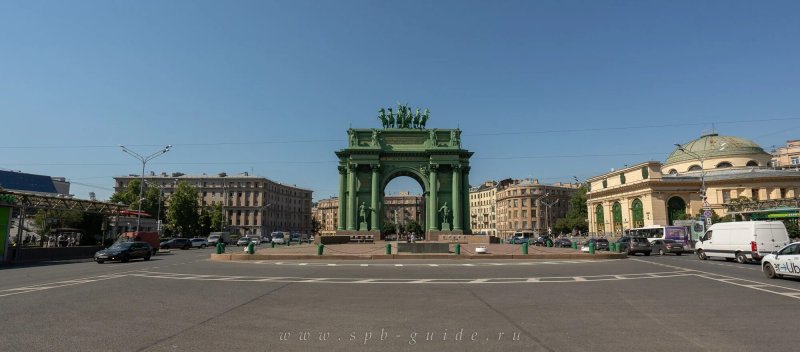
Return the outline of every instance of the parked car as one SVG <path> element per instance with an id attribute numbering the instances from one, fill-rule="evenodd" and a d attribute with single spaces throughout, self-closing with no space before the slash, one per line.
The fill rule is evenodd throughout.
<path id="1" fill-rule="evenodd" d="M 785 276 L 800 277 L 800 242 L 795 242 L 784 247 L 774 253 L 768 254 L 764 256 L 761 262 L 762 270 L 768 278 L 779 278 Z"/>
<path id="2" fill-rule="evenodd" d="M 284 232 L 273 232 L 271 235 L 272 239 L 271 242 L 277 244 L 285 244 L 288 239 L 287 237 L 288 233 Z"/>
<path id="3" fill-rule="evenodd" d="M 533 240 L 533 239 L 535 235 L 533 232 L 523 231 L 516 231 L 512 236 L 512 237 L 509 242 L 513 244 L 518 244 L 527 243 Z"/>
<path id="4" fill-rule="evenodd" d="M 609 243 L 607 239 L 603 238 L 591 238 L 593 239 L 589 239 L 583 244 L 588 248 L 589 244 L 594 242 L 595 250 L 609 250 Z"/>
<path id="5" fill-rule="evenodd" d="M 552 241 L 552 239 L 548 236 L 539 236 L 533 241 L 533 245 L 538 246 L 546 246 L 548 241 Z"/>
<path id="6" fill-rule="evenodd" d="M 185 250 L 189 249 L 192 245 L 190 240 L 185 238 L 175 238 L 170 240 L 169 240 L 160 244 L 161 249 L 165 249 L 178 248 Z"/>
<path id="7" fill-rule="evenodd" d="M 128 262 L 130 259 L 141 258 L 146 261 L 150 260 L 152 253 L 152 246 L 146 242 L 138 241 L 131 242 L 118 242 L 106 249 L 101 250 L 95 253 L 94 259 L 99 265 L 107 261 L 113 261 L 118 260 L 122 262 Z"/>
<path id="8" fill-rule="evenodd" d="M 556 247 L 570 247 L 572 246 L 572 242 L 570 239 L 566 238 L 560 238 L 555 240 L 553 246 Z"/>
<path id="9" fill-rule="evenodd" d="M 236 246 L 247 246 L 252 240 L 252 238 L 248 237 L 242 237 L 236 242 Z"/>
<path id="10" fill-rule="evenodd" d="M 203 238 L 194 238 L 190 240 L 191 246 L 193 248 L 205 248 L 209 245 L 208 244 L 207 240 Z"/>
<path id="11" fill-rule="evenodd" d="M 230 234 L 227 232 L 211 232 L 207 239 L 207 245 L 212 246 L 214 246 L 221 241 L 224 245 L 230 243 Z"/>
<path id="12" fill-rule="evenodd" d="M 653 252 L 656 252 L 660 255 L 664 255 L 670 253 L 680 256 L 684 250 L 684 243 L 680 242 L 670 239 L 665 239 L 661 240 L 655 240 L 651 242 L 651 248 Z"/>
<path id="13" fill-rule="evenodd" d="M 743 221 L 739 222 L 717 223 L 712 225 L 699 240 L 695 246 L 697 255 L 700 259 L 705 260 L 711 257 L 720 257 L 729 260 L 735 260 L 740 263 L 745 263 L 751 260 L 757 261 L 767 254 L 780 249 L 790 243 L 787 231 L 782 221 Z"/>
<path id="14" fill-rule="evenodd" d="M 621 250 L 627 252 L 628 255 L 634 255 L 638 253 L 641 253 L 648 257 L 651 254 L 652 250 L 650 243 L 645 237 L 635 237 L 625 236 L 620 238 L 617 242 Z"/>
<path id="15" fill-rule="evenodd" d="M 246 237 L 251 239 L 249 241 L 255 245 L 260 245 L 262 241 L 261 240 L 260 236 L 254 235 L 246 236 Z"/>

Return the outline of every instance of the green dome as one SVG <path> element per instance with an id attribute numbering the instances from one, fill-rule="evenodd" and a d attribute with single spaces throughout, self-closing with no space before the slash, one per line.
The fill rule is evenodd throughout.
<path id="1" fill-rule="evenodd" d="M 760 146 L 753 142 L 743 138 L 732 136 L 722 136 L 715 133 L 704 135 L 699 138 L 681 145 L 686 152 L 682 151 L 680 148 L 676 148 L 667 158 L 664 165 L 674 164 L 698 159 L 698 156 L 706 160 L 734 156 L 770 156 Z"/>

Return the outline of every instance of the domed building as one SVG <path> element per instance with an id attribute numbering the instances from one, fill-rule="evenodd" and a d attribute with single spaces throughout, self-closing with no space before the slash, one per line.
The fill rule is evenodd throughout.
<path id="1" fill-rule="evenodd" d="M 671 225 L 678 219 L 695 218 L 707 208 L 720 216 L 728 215 L 733 200 L 747 200 L 753 203 L 768 201 L 795 200 L 800 193 L 800 173 L 796 170 L 777 170 L 770 167 L 771 155 L 751 140 L 733 136 L 722 136 L 714 133 L 705 135 L 683 144 L 677 144 L 664 162 L 648 161 L 590 178 L 588 182 L 587 203 L 589 214 L 589 232 L 600 235 L 614 234 L 621 235 L 625 229 L 654 225 Z M 706 196 L 704 205 L 703 190 Z"/>

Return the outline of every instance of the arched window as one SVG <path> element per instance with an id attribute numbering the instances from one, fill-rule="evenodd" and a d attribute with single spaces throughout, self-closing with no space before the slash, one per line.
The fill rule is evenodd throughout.
<path id="1" fill-rule="evenodd" d="M 622 220 L 623 222 L 622 215 L 622 210 L 621 206 L 619 202 L 615 202 L 612 207 L 613 229 L 614 233 L 622 234 Z"/>
<path id="2" fill-rule="evenodd" d="M 698 171 L 702 170 L 702 167 L 699 165 L 694 164 L 696 165 L 691 165 L 688 169 L 688 171 Z"/>
<path id="3" fill-rule="evenodd" d="M 673 220 L 683 220 L 687 218 L 686 209 L 686 205 L 685 201 L 681 198 L 676 196 L 669 199 L 667 203 L 667 208 L 669 225 L 673 225 Z"/>
<path id="4" fill-rule="evenodd" d="M 668 174 L 673 175 L 677 175 L 677 173 L 678 173 L 676 169 L 670 169 L 668 172 Z"/>
<path id="5" fill-rule="evenodd" d="M 632 227 L 644 227 L 644 222 L 643 205 L 640 199 L 636 198 L 631 204 L 632 214 Z"/>
<path id="6" fill-rule="evenodd" d="M 729 168 L 733 166 L 730 162 L 728 162 L 724 161 L 726 162 L 721 162 L 718 164 L 717 164 L 716 168 Z"/>
<path id="7" fill-rule="evenodd" d="M 595 209 L 595 215 L 597 227 L 597 232 L 600 233 L 605 233 L 604 224 L 604 216 L 603 209 L 601 204 L 598 204 Z"/>
<path id="8" fill-rule="evenodd" d="M 751 167 L 755 167 L 759 166 L 758 162 L 754 160 L 751 160 L 747 162 L 746 166 Z"/>

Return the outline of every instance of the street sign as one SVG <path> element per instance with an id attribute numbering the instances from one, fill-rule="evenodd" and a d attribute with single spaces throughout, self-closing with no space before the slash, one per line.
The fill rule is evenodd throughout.
<path id="1" fill-rule="evenodd" d="M 706 224 L 710 226 L 711 224 L 712 226 L 712 220 L 709 216 L 707 219 L 706 217 Z"/>
<path id="2" fill-rule="evenodd" d="M 705 216 L 703 217 L 710 218 L 712 215 L 712 211 L 710 210 L 705 210 L 703 214 Z"/>

